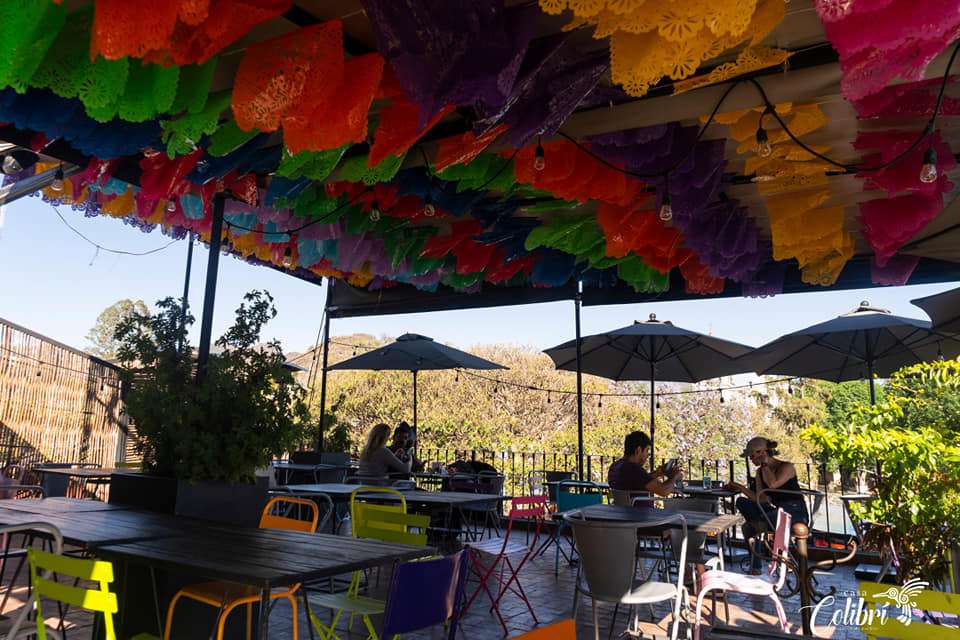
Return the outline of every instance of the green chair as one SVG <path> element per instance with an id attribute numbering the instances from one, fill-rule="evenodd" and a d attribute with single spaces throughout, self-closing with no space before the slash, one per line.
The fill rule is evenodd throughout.
<path id="1" fill-rule="evenodd" d="M 100 560 L 74 558 L 30 548 L 27 552 L 30 567 L 32 591 L 36 616 L 38 640 L 47 640 L 47 631 L 41 603 L 44 599 L 80 608 L 103 616 L 105 640 L 117 640 L 113 616 L 118 610 L 117 596 L 109 590 L 114 578 L 112 563 Z M 97 583 L 97 588 L 87 588 L 56 581 L 52 575 L 74 579 L 74 583 L 83 580 Z M 155 636 L 148 634 L 138 634 L 131 640 L 156 640 Z"/>
<path id="2" fill-rule="evenodd" d="M 361 487 L 351 493 L 350 507 L 352 532 L 354 537 L 380 540 L 386 542 L 423 546 L 427 544 L 427 529 L 430 519 L 427 515 L 407 514 L 406 500 L 402 493 L 393 489 L 378 487 Z M 386 606 L 385 601 L 360 595 L 361 571 L 355 571 L 347 592 L 336 594 L 318 594 L 309 596 L 307 609 L 308 615 L 321 640 L 340 640 L 334 629 L 344 613 L 350 614 L 350 627 L 354 616 L 361 616 L 370 638 L 380 638 L 370 616 L 384 614 Z M 313 604 L 336 611 L 329 625 L 322 623 L 312 609 Z M 385 504 L 381 502 L 385 496 L 396 498 L 399 504 Z"/>

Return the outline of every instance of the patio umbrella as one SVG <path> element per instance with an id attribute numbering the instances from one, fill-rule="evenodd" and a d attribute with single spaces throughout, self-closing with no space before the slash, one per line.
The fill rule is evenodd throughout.
<path id="1" fill-rule="evenodd" d="M 743 360 L 751 364 L 755 373 L 807 377 L 837 382 L 869 378 L 871 403 L 875 403 L 875 387 L 874 374 L 884 378 L 904 366 L 935 359 L 949 351 L 948 358 L 960 353 L 960 342 L 933 332 L 929 321 L 893 315 L 887 310 L 873 307 L 865 300 L 857 309 L 833 319 L 783 336 L 757 349 Z"/>
<path id="2" fill-rule="evenodd" d="M 581 337 L 581 372 L 599 376 L 618 381 L 637 380 L 650 381 L 650 409 L 651 466 L 654 460 L 655 414 L 655 382 L 662 381 L 694 383 L 711 378 L 749 371 L 738 359 L 751 350 L 747 346 L 678 327 L 667 321 L 658 321 L 655 314 L 650 314 L 649 320 L 604 333 Z M 577 339 L 545 350 L 558 369 L 577 371 Z"/>
<path id="3" fill-rule="evenodd" d="M 925 311 L 932 321 L 932 329 L 940 333 L 954 335 L 960 334 L 960 288 L 913 300 L 911 302 Z"/>
<path id="4" fill-rule="evenodd" d="M 394 342 L 331 366 L 329 370 L 399 370 L 410 371 L 413 376 L 413 427 L 415 432 L 417 425 L 417 376 L 419 371 L 426 370 L 472 369 L 482 370 L 507 369 L 504 366 L 436 342 L 431 338 L 421 335 L 409 333 L 400 336 Z"/>

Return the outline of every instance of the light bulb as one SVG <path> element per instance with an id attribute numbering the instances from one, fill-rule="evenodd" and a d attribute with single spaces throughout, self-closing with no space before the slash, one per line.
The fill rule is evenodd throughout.
<path id="1" fill-rule="evenodd" d="M 63 191 L 64 187 L 64 173 L 61 165 L 56 171 L 55 170 L 54 179 L 50 185 L 50 189 L 55 192 L 59 192 Z"/>
<path id="2" fill-rule="evenodd" d="M 766 131 L 761 124 L 756 133 L 756 153 L 761 157 L 767 158 L 771 156 L 773 151 Z"/>
<path id="3" fill-rule="evenodd" d="M 665 193 L 659 212 L 659 217 L 661 221 L 668 222 L 672 220 L 673 214 L 670 195 Z"/>
<path id="4" fill-rule="evenodd" d="M 2 170 L 5 174 L 12 175 L 20 172 L 23 168 L 19 161 L 12 155 L 8 155 L 3 158 L 2 166 Z"/>
<path id="5" fill-rule="evenodd" d="M 292 253 L 289 247 L 285 249 L 284 255 L 282 261 L 283 266 L 287 268 L 291 267 L 292 263 Z"/>
<path id="6" fill-rule="evenodd" d="M 380 220 L 381 214 L 376 198 L 372 202 L 369 217 L 372 222 L 376 222 Z"/>
<path id="7" fill-rule="evenodd" d="M 935 149 L 931 147 L 926 150 L 923 157 L 923 163 L 920 174 L 920 181 L 926 184 L 935 182 L 938 178 L 937 161 L 937 155 Z"/>
<path id="8" fill-rule="evenodd" d="M 424 202 L 423 213 L 426 217 L 433 217 L 436 212 L 436 208 L 432 201 L 432 198 L 428 195 Z"/>
<path id="9" fill-rule="evenodd" d="M 545 156 L 544 149 L 539 142 L 535 150 L 534 169 L 539 172 L 545 170 Z"/>
<path id="10" fill-rule="evenodd" d="M 176 203 L 175 199 L 169 199 L 166 206 L 166 211 L 172 213 L 176 212 Z"/>

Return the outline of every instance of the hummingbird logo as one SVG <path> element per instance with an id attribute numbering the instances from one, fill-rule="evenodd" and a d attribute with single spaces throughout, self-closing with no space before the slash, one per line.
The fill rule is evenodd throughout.
<path id="1" fill-rule="evenodd" d="M 930 585 L 928 582 L 915 578 L 908 581 L 900 587 L 892 587 L 877 596 L 888 598 L 893 603 L 901 608 L 901 612 L 897 617 L 898 621 L 906 625 L 911 623 L 913 610 L 916 606 L 915 599 L 917 595 Z"/>

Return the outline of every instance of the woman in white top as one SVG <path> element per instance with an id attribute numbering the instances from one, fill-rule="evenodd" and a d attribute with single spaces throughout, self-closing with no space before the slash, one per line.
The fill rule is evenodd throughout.
<path id="1" fill-rule="evenodd" d="M 385 446 L 390 435 L 391 429 L 388 425 L 381 423 L 373 427 L 369 432 L 365 446 L 360 455 L 359 475 L 368 476 L 384 477 L 389 473 L 409 473 L 412 465 L 412 460 L 408 455 L 402 460 Z"/>

